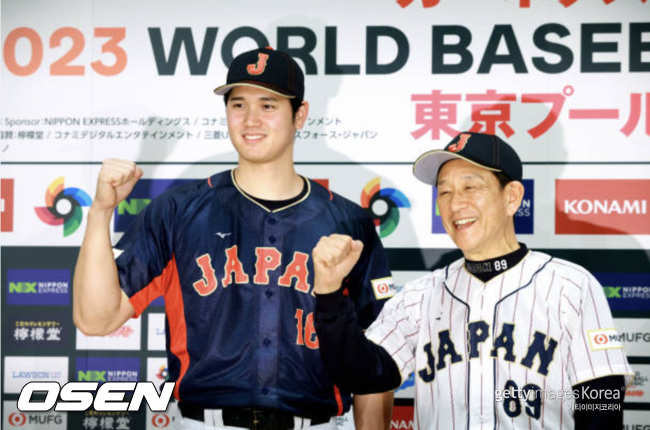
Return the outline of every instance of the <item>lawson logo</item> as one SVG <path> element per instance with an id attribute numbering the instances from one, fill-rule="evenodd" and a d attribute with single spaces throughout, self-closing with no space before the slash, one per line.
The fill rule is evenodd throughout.
<path id="1" fill-rule="evenodd" d="M 650 201 L 650 180 L 611 179 L 607 180 L 566 180 L 558 179 L 556 183 L 556 234 L 650 234 L 650 214 L 648 210 L 648 201 Z"/>
<path id="2" fill-rule="evenodd" d="M 24 385 L 29 382 L 34 380 L 43 381 L 54 381 L 64 385 L 68 380 L 68 357 L 57 357 L 15 356 L 13 357 L 5 357 L 4 366 L 4 393 L 14 394 L 20 393 Z"/>

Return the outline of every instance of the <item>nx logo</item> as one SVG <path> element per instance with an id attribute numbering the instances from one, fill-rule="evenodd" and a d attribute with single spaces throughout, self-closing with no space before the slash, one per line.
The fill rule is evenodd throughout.
<path id="1" fill-rule="evenodd" d="M 106 382 L 106 371 L 89 371 L 78 371 L 78 381 L 90 381 L 92 382 L 97 381 Z"/>
<path id="2" fill-rule="evenodd" d="M 621 294 L 620 293 L 621 287 L 603 287 L 606 295 L 606 298 L 621 298 Z"/>
<path id="3" fill-rule="evenodd" d="M 19 282 L 15 283 L 10 281 L 9 288 L 9 293 L 15 292 L 16 293 L 32 293 L 37 294 L 36 288 L 37 282 Z"/>

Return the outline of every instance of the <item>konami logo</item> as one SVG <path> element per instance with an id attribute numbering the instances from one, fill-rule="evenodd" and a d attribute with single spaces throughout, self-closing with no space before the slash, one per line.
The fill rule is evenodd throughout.
<path id="1" fill-rule="evenodd" d="M 560 180 L 556 180 L 556 234 L 650 234 L 650 215 L 649 211 L 650 191 L 650 180 Z"/>
<path id="2" fill-rule="evenodd" d="M 393 414 L 391 420 L 391 430 L 398 430 L 405 429 L 410 430 L 414 428 L 414 407 L 410 405 L 395 405 L 393 410 Z"/>

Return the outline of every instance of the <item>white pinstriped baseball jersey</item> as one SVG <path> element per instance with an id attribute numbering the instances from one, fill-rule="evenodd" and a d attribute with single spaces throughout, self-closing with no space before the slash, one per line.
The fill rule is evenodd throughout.
<path id="1" fill-rule="evenodd" d="M 411 282 L 387 304 L 378 318 L 366 332 L 366 336 L 386 349 L 398 365 L 403 380 L 415 371 L 416 391 L 414 424 L 419 429 L 449 429 L 574 428 L 572 386 L 593 379 L 614 374 L 633 374 L 614 328 L 608 304 L 598 281 L 581 266 L 531 250 L 522 261 L 485 284 L 465 270 L 463 259 Z M 532 395 L 532 390 L 543 389 L 539 402 Z M 528 399 L 513 398 L 515 393 L 528 393 Z M 506 399 L 505 390 L 512 394 Z"/>

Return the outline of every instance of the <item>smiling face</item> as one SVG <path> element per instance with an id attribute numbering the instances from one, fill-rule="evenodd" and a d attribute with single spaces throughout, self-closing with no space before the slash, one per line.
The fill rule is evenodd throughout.
<path id="1" fill-rule="evenodd" d="M 480 261 L 501 256 L 516 250 L 518 246 L 515 235 L 513 217 L 520 205 L 523 194 L 523 185 L 515 180 L 502 188 L 493 172 L 461 159 L 455 159 L 444 164 L 438 174 L 437 190 L 438 192 L 437 203 L 445 230 L 468 260 Z"/>
<path id="2" fill-rule="evenodd" d="M 230 138 L 239 155 L 240 163 L 264 164 L 275 163 L 286 163 L 290 165 L 293 159 L 293 147 L 295 132 L 303 126 L 308 112 L 308 105 L 305 101 L 294 117 L 289 99 L 258 87 L 246 86 L 237 86 L 231 90 L 226 107 L 227 121 Z"/>

